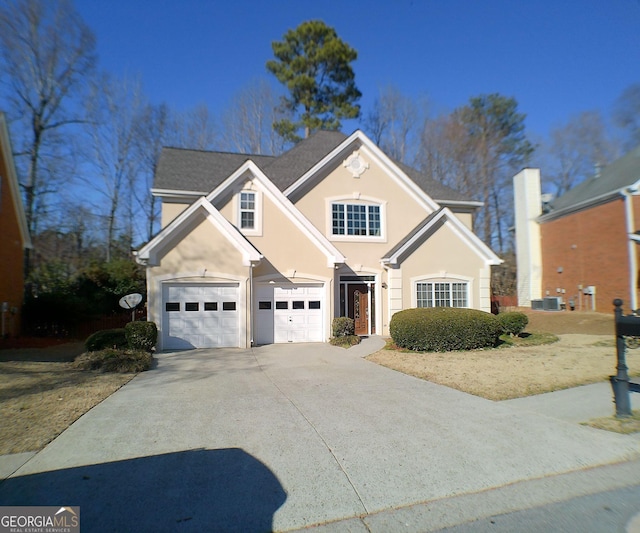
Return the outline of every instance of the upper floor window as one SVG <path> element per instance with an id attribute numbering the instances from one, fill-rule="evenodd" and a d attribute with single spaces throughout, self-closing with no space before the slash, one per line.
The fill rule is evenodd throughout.
<path id="1" fill-rule="evenodd" d="M 417 307 L 468 307 L 468 282 L 418 282 L 416 285 L 416 298 Z"/>
<path id="2" fill-rule="evenodd" d="M 380 205 L 371 205 L 340 203 L 332 203 L 332 234 L 337 235 L 360 236 L 381 236 L 381 226 Z"/>
<path id="3" fill-rule="evenodd" d="M 255 229 L 256 217 L 256 196 L 254 192 L 248 192 L 244 191 L 240 193 L 240 225 L 241 229 Z"/>

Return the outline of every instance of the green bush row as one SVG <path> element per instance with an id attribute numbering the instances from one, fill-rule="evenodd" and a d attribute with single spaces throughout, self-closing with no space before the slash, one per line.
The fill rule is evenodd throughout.
<path id="1" fill-rule="evenodd" d="M 89 336 L 85 342 L 85 349 L 90 352 L 106 349 L 125 349 L 140 350 L 151 352 L 157 341 L 157 328 L 154 322 L 141 321 L 129 322 L 124 328 L 97 331 Z"/>
<path id="2" fill-rule="evenodd" d="M 442 352 L 458 350 L 469 350 L 495 346 L 503 329 L 495 315 L 474 309 L 437 307 L 408 309 L 394 314 L 390 323 L 390 334 L 395 344 L 400 347 L 417 351 L 431 351 Z"/>

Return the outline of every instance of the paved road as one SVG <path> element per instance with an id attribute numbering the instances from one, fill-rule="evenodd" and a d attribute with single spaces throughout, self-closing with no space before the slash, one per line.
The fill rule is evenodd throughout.
<path id="1" fill-rule="evenodd" d="M 370 515 L 372 521 L 390 518 L 384 510 L 430 502 L 500 486 L 638 457 L 639 438 L 608 433 L 482 399 L 385 369 L 358 357 L 357 353 L 323 344 L 266 346 L 251 350 L 227 349 L 160 354 L 156 368 L 139 376 L 88 413 L 0 485 L 0 505 L 81 505 L 82 524 L 89 531 L 244 531 L 285 530 L 344 519 L 358 532 L 365 521 L 351 518 Z M 424 531 L 461 522 L 434 520 L 424 513 L 403 531 Z M 403 511 L 393 514 L 395 521 L 403 516 Z"/>

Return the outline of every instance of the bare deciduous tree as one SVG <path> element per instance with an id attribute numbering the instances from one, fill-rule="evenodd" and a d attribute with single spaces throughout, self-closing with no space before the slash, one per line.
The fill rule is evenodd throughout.
<path id="1" fill-rule="evenodd" d="M 80 122 L 80 117 L 69 109 L 68 102 L 76 97 L 95 62 L 95 40 L 91 31 L 84 23 L 68 0 L 17 0 L 6 3 L 0 10 L 0 32 L 1 68 L 7 83 L 6 96 L 13 118 L 17 120 L 20 130 L 16 136 L 19 155 L 26 158 L 23 186 L 25 194 L 27 223 L 32 231 L 37 228 L 37 212 L 36 207 L 39 196 L 55 190 L 53 183 L 60 177 L 50 165 L 45 150 L 60 141 L 56 135 L 64 126 Z"/>
<path id="2" fill-rule="evenodd" d="M 549 168 L 545 175 L 546 181 L 554 186 L 554 194 L 559 197 L 582 180 L 595 174 L 598 168 L 604 166 L 619 155 L 616 144 L 607 133 L 606 124 L 599 111 L 586 111 L 568 118 L 567 122 L 552 129 L 546 150 L 548 154 Z"/>
<path id="3" fill-rule="evenodd" d="M 92 32 L 81 19 L 69 0 L 12 0 L 0 7 L 0 71 L 6 83 L 4 93 L 8 106 L 22 179 L 22 185 L 25 196 L 25 211 L 29 230 L 35 235 L 38 227 L 39 208 L 45 205 L 44 197 L 58 189 L 60 181 L 69 180 L 68 168 L 60 163 L 72 156 L 61 141 L 63 128 L 66 136 L 72 135 L 68 125 L 78 123 L 80 118 L 68 104 L 78 96 L 88 73 L 92 70 L 95 62 L 95 40 Z M 25 271 L 29 273 L 29 253 L 25 258 Z"/>
<path id="4" fill-rule="evenodd" d="M 640 83 L 636 83 L 626 88 L 617 99 L 614 105 L 613 117 L 615 124 L 621 128 L 625 135 L 625 149 L 630 150 L 635 148 L 640 145 Z"/>
<path id="5" fill-rule="evenodd" d="M 375 100 L 372 111 L 366 117 L 364 127 L 371 135 L 373 140 L 389 155 L 396 160 L 406 163 L 412 163 L 415 158 L 418 142 L 418 134 L 420 125 L 423 119 L 425 105 L 402 94 L 395 86 L 388 86 L 380 91 L 379 97 Z"/>
<path id="6" fill-rule="evenodd" d="M 144 236 L 145 240 L 150 240 L 155 232 L 159 216 L 157 202 L 151 191 L 161 152 L 163 146 L 172 144 L 173 136 L 175 132 L 175 120 L 167 104 L 147 105 L 143 111 L 137 123 L 136 150 L 141 164 L 140 173 L 140 185 L 134 189 L 136 204 L 144 215 L 146 230 Z"/>
<path id="7" fill-rule="evenodd" d="M 175 115 L 175 131 L 173 144 L 177 147 L 187 148 L 197 150 L 211 150 L 216 149 L 218 139 L 214 117 L 206 105 L 202 104 L 186 112 Z"/>
<path id="8" fill-rule="evenodd" d="M 273 125 L 284 118 L 292 119 L 292 115 L 285 116 L 284 112 L 279 109 L 279 97 L 265 79 L 257 79 L 249 84 L 234 97 L 229 107 L 222 117 L 223 129 L 223 148 L 241 153 L 277 155 L 283 152 L 287 143 L 274 129 Z"/>
<path id="9" fill-rule="evenodd" d="M 125 235 L 129 247 L 134 239 L 135 214 L 134 195 L 141 164 L 136 153 L 138 124 L 145 105 L 140 82 L 136 80 L 111 78 L 107 75 L 103 75 L 93 83 L 87 106 L 91 124 L 89 128 L 90 146 L 90 166 L 94 175 L 102 182 L 93 186 L 106 199 L 100 212 L 104 212 L 106 221 L 106 261 L 110 262 L 119 232 Z M 118 217 L 122 217 L 124 223 L 117 224 Z"/>

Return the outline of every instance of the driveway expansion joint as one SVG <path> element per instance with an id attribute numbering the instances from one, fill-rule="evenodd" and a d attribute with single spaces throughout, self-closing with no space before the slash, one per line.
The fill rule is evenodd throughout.
<path id="1" fill-rule="evenodd" d="M 307 423 L 318 437 L 329 452 L 340 470 L 343 474 L 356 495 L 360 504 L 364 510 L 364 514 L 368 515 L 370 511 L 365 504 L 362 497 L 348 473 L 345 469 L 329 444 L 309 418 L 304 413 L 299 407 L 278 385 L 272 378 L 266 370 L 261 364 L 252 347 L 251 352 L 259 369 L 267 378 L 274 387 L 294 408 Z"/>

